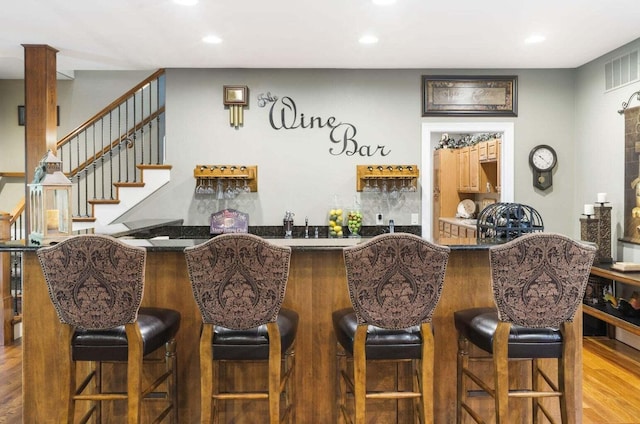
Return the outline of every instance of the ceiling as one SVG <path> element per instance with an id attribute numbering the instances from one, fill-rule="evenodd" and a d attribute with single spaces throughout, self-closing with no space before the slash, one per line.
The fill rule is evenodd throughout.
<path id="1" fill-rule="evenodd" d="M 572 68 L 577 67 L 640 37 L 640 7 L 637 0 L 604 1 L 600 0 L 451 0 L 447 1 L 401 0 L 390 6 L 373 5 L 370 0 L 201 0 L 194 6 L 177 5 L 171 0 L 22 0 L 5 2 L 0 20 L 0 79 L 22 79 L 24 74 L 24 44 L 46 44 L 58 50 L 57 67 L 59 72 L 69 75 L 78 70 L 153 70 L 159 68 L 548 68 Z M 378 44 L 362 45 L 357 40 L 366 34 L 375 34 L 379 40 Z M 544 35 L 547 41 L 527 45 L 523 40 L 534 34 Z M 205 35 L 215 35 L 224 41 L 219 44 L 206 44 L 201 41 Z"/>

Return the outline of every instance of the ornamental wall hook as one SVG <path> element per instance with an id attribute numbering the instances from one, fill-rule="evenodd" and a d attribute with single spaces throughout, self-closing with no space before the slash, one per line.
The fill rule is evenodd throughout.
<path id="1" fill-rule="evenodd" d="M 620 114 L 623 114 L 628 107 L 634 96 L 636 97 L 636 99 L 640 101 L 640 91 L 637 91 L 630 96 L 627 102 L 623 102 L 622 105 L 622 109 L 618 110 L 619 115 Z"/>
<path id="2" fill-rule="evenodd" d="M 230 114 L 230 124 L 236 128 L 243 124 L 243 109 L 248 103 L 248 86 L 223 86 L 223 102 L 225 106 L 228 106 Z"/>

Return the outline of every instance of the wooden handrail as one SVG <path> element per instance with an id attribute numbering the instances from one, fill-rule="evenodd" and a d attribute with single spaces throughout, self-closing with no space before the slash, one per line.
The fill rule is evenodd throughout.
<path id="1" fill-rule="evenodd" d="M 18 203 L 14 209 L 11 213 L 11 216 L 9 222 L 10 225 L 13 225 L 21 215 L 24 211 L 25 207 L 25 198 L 23 197 Z"/>
<path id="2" fill-rule="evenodd" d="M 80 133 L 86 128 L 96 123 L 105 115 L 136 92 L 165 73 L 165 69 L 159 69 L 140 83 L 129 90 L 81 125 L 57 142 L 57 148 L 59 148 L 65 144 L 71 139 Z"/>
<path id="3" fill-rule="evenodd" d="M 15 178 L 25 178 L 25 172 L 0 172 L 0 177 Z"/>

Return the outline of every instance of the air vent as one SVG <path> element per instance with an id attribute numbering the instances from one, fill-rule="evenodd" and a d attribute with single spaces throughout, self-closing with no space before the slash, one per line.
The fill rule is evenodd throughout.
<path id="1" fill-rule="evenodd" d="M 605 91 L 609 91 L 639 80 L 639 54 L 637 50 L 614 59 L 612 61 L 605 63 Z"/>

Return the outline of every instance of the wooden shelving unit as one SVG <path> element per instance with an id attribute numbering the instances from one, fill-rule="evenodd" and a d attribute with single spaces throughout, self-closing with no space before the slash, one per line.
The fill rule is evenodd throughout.
<path id="1" fill-rule="evenodd" d="M 590 315 L 607 323 L 614 326 L 625 330 L 636 335 L 640 335 L 640 318 L 626 316 L 616 310 L 605 305 L 593 305 L 583 304 L 583 313 Z M 626 272 L 624 273 L 612 270 L 606 264 L 599 264 L 593 266 L 591 270 L 591 274 L 605 279 L 638 287 L 640 287 L 640 272 Z"/>
<path id="2" fill-rule="evenodd" d="M 417 187 L 417 180 L 419 176 L 419 169 L 417 165 L 397 165 L 389 164 L 381 165 L 357 165 L 356 191 L 362 192 L 367 180 L 409 180 L 409 184 L 414 187 Z"/>
<path id="3" fill-rule="evenodd" d="M 257 192 L 258 182 L 258 171 L 257 166 L 233 165 L 197 165 L 194 169 L 194 177 L 197 181 L 196 185 L 200 185 L 204 182 L 211 180 L 246 180 L 251 192 Z"/>

